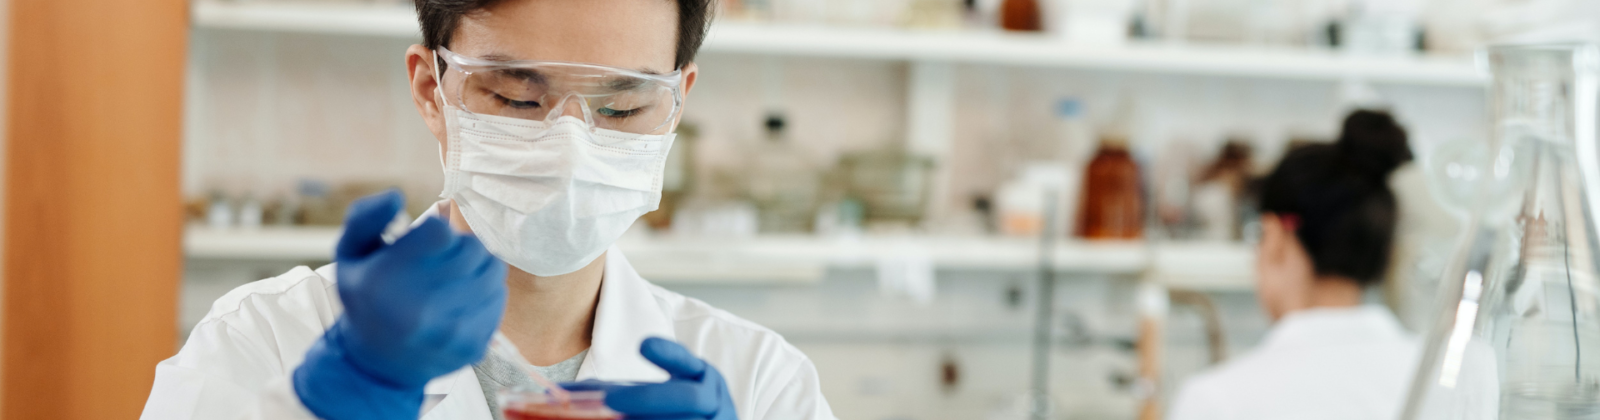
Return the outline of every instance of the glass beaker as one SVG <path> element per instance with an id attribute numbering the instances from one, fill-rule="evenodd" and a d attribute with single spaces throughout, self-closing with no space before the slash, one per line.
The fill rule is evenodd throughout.
<path id="1" fill-rule="evenodd" d="M 1493 78 L 1490 94 L 1493 122 L 1489 151 L 1480 167 L 1488 172 L 1470 200 L 1473 212 L 1459 248 L 1443 275 L 1437 323 L 1429 334 L 1402 419 L 1600 419 L 1600 236 L 1595 228 L 1600 219 L 1600 156 L 1597 152 L 1597 103 L 1600 99 L 1600 45 L 1539 45 L 1490 48 L 1486 56 Z"/>

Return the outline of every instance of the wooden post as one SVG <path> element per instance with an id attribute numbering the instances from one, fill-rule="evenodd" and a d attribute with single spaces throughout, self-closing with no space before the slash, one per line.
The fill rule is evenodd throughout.
<path id="1" fill-rule="evenodd" d="M 181 272 L 181 202 L 179 188 L 182 94 L 188 27 L 187 0 L 10 0 L 5 155 L 3 354 L 0 409 L 4 419 L 137 419 L 153 380 L 155 363 L 175 353 L 177 296 Z"/>

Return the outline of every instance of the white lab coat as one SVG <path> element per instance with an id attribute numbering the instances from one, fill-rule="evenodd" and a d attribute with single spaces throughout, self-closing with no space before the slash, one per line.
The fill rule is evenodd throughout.
<path id="1" fill-rule="evenodd" d="M 1388 309 L 1376 306 L 1364 306 L 1355 308 L 1302 310 L 1288 314 L 1273 327 L 1259 347 L 1223 365 L 1192 377 L 1179 392 L 1169 411 L 1169 420 L 1274 420 L 1297 419 L 1358 420 L 1364 419 L 1387 420 L 1397 418 L 1405 402 L 1420 354 L 1420 341 L 1404 330 Z"/>
<path id="2" fill-rule="evenodd" d="M 287 376 L 302 362 L 305 353 L 342 312 L 335 287 L 335 268 L 330 264 L 314 271 L 302 266 L 280 276 L 241 286 L 216 301 L 176 356 L 158 363 L 154 386 L 141 418 L 146 420 L 217 419 L 315 419 L 295 395 Z M 669 376 L 637 353 L 641 341 L 649 336 L 675 339 L 723 373 L 741 420 L 827 420 L 835 418 L 820 390 L 818 374 L 812 362 L 777 333 L 701 302 L 655 286 L 641 278 L 621 252 L 613 247 L 607 255 L 590 352 L 579 368 L 578 378 L 617 381 L 663 381 Z M 470 366 L 427 383 L 423 420 L 488 420 L 492 418 L 475 373 Z"/>

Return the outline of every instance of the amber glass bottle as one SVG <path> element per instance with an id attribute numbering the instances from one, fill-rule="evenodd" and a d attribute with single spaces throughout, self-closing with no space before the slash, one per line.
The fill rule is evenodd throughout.
<path id="1" fill-rule="evenodd" d="M 1141 237 L 1144 220 L 1143 202 L 1139 169 L 1128 150 L 1126 140 L 1119 137 L 1109 137 L 1102 140 L 1099 150 L 1086 168 L 1076 232 L 1085 239 L 1137 239 Z"/>
<path id="2" fill-rule="evenodd" d="M 1041 12 L 1038 0 L 1003 0 L 1000 11 L 1000 24 L 1003 29 L 1015 31 L 1039 31 L 1043 29 Z"/>

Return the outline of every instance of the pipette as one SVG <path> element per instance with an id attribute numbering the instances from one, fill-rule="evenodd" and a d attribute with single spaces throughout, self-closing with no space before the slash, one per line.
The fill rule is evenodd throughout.
<path id="1" fill-rule="evenodd" d="M 489 347 L 490 353 L 518 365 L 520 370 L 534 382 L 542 386 L 559 402 L 564 405 L 570 401 L 570 396 L 567 391 L 532 368 L 533 365 L 529 362 L 503 332 L 497 329 L 492 337 Z M 380 235 L 387 244 L 392 244 L 411 230 L 413 221 L 402 209 Z"/>
<path id="2" fill-rule="evenodd" d="M 515 345 L 500 331 L 496 330 L 490 343 L 490 352 L 496 354 L 500 357 L 517 364 L 526 375 L 536 383 L 544 387 L 557 401 L 564 405 L 570 401 L 570 397 L 567 391 L 532 368 L 532 364 L 524 358 Z"/>

